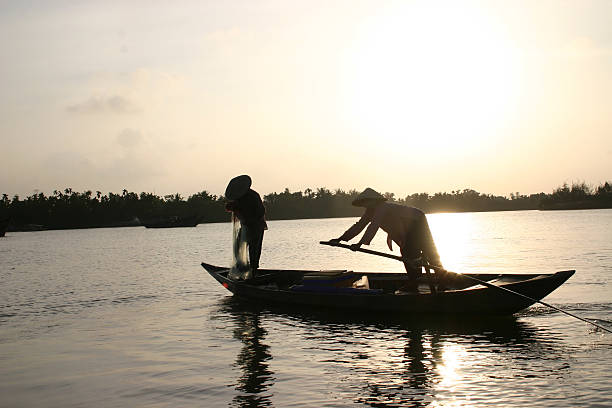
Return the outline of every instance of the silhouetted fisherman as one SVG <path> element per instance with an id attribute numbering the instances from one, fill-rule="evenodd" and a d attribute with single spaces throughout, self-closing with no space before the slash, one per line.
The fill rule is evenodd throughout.
<path id="1" fill-rule="evenodd" d="M 392 241 L 400 247 L 400 252 L 404 258 L 413 259 L 421 258 L 431 264 L 441 266 L 440 258 L 433 240 L 425 214 L 417 208 L 386 202 L 386 198 L 371 188 L 366 188 L 352 203 L 352 205 L 365 208 L 365 212 L 359 220 L 338 238 L 330 240 L 332 242 L 349 241 L 356 236 L 369 224 L 367 229 L 358 243 L 351 245 L 351 249 L 355 250 L 362 245 L 369 245 L 379 227 L 388 233 L 387 244 L 392 251 Z M 407 273 L 412 280 L 416 280 L 421 273 L 421 267 L 411 262 L 404 262 Z"/>
<path id="2" fill-rule="evenodd" d="M 261 253 L 264 232 L 267 228 L 265 217 L 265 208 L 259 194 L 250 188 L 252 183 L 251 178 L 247 175 L 242 175 L 234 178 L 229 182 L 225 192 L 225 198 L 228 200 L 226 204 L 226 210 L 231 212 L 239 219 L 242 226 L 245 230 L 246 240 L 248 244 L 249 258 L 249 262 L 254 275 L 256 270 L 259 266 L 259 261 Z"/>

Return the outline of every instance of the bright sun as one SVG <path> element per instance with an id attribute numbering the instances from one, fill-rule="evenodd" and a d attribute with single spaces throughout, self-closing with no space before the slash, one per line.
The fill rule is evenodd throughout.
<path id="1" fill-rule="evenodd" d="M 473 149 L 486 142 L 507 118 L 518 96 L 519 59 L 501 25 L 496 23 L 493 17 L 485 14 L 485 10 L 450 4 L 443 8 L 415 6 L 409 3 L 387 8 L 364 26 L 361 36 L 347 55 L 344 86 L 347 97 L 346 114 L 361 135 L 413 148 L 433 149 L 439 152 Z"/>

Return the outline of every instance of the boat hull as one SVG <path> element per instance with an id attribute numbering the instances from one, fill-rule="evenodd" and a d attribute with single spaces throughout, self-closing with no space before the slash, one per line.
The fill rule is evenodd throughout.
<path id="1" fill-rule="evenodd" d="M 428 291 L 416 293 L 408 292 L 397 292 L 396 288 L 406 281 L 404 274 L 367 273 L 356 273 L 357 276 L 367 275 L 375 290 L 360 291 L 318 287 L 312 290 L 296 291 L 302 276 L 315 271 L 286 271 L 264 270 L 259 271 L 261 276 L 252 281 L 235 281 L 227 277 L 227 268 L 201 263 L 209 274 L 236 296 L 264 303 L 316 307 L 328 309 L 349 309 L 382 312 L 394 312 L 414 314 L 473 314 L 510 315 L 526 308 L 536 302 L 500 289 L 475 284 L 467 277 L 458 275 L 447 290 L 432 293 Z M 470 276 L 493 283 L 524 295 L 536 300 L 540 300 L 556 289 L 574 274 L 573 270 L 549 274 L 527 275 L 496 275 L 474 274 Z M 428 282 L 424 280 L 421 286 L 428 287 Z"/>
<path id="2" fill-rule="evenodd" d="M 147 228 L 169 228 L 192 227 L 196 227 L 199 223 L 201 219 L 201 216 L 178 217 L 174 216 L 175 217 L 162 218 L 146 220 L 140 223 Z"/>
<path id="3" fill-rule="evenodd" d="M 0 237 L 4 237 L 9 225 L 10 219 L 11 218 L 7 219 L 0 220 Z"/>

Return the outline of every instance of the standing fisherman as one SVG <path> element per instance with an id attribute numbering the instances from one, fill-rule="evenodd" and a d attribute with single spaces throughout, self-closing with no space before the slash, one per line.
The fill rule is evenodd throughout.
<path id="1" fill-rule="evenodd" d="M 248 245 L 249 261 L 250 266 L 254 275 L 259 266 L 259 262 L 261 253 L 264 232 L 267 228 L 265 217 L 265 208 L 259 194 L 250 188 L 252 183 L 251 178 L 247 175 L 241 175 L 232 179 L 227 186 L 224 197 L 228 200 L 225 207 L 227 211 L 233 212 L 233 216 L 240 221 L 242 230 L 241 235 L 246 241 Z"/>
<path id="2" fill-rule="evenodd" d="M 425 216 L 423 212 L 416 208 L 386 202 L 386 198 L 371 188 L 366 188 L 352 203 L 352 205 L 365 208 L 365 212 L 359 220 L 338 238 L 332 240 L 329 242 L 349 241 L 356 236 L 369 224 L 367 229 L 358 243 L 351 245 L 351 249 L 356 250 L 362 245 L 369 245 L 379 228 L 383 229 L 388 234 L 387 243 L 391 251 L 393 241 L 399 246 L 402 257 L 412 260 L 420 257 L 425 261 L 433 265 L 441 266 L 440 258 L 438 253 Z M 416 281 L 421 272 L 421 267 L 409 262 L 404 262 L 405 268 L 411 280 Z"/>

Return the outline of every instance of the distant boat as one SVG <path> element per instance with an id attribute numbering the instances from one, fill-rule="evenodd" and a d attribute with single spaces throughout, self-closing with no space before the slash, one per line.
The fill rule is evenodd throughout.
<path id="1" fill-rule="evenodd" d="M 9 225 L 10 218 L 6 218 L 8 219 L 0 220 L 0 237 L 4 237 Z"/>
<path id="2" fill-rule="evenodd" d="M 37 224 L 25 224 L 17 227 L 13 226 L 13 227 L 15 227 L 10 230 L 25 232 L 40 231 L 42 231 L 46 229 L 43 225 Z"/>
<path id="3" fill-rule="evenodd" d="M 201 218 L 200 216 L 189 216 L 185 217 L 171 216 L 160 218 L 152 219 L 141 221 L 141 224 L 147 228 L 164 228 L 187 227 L 194 227 L 200 222 Z"/>
<path id="4" fill-rule="evenodd" d="M 426 275 L 418 279 L 418 292 L 403 291 L 402 287 L 409 281 L 406 273 L 387 273 L 340 271 L 276 270 L 262 269 L 257 271 L 257 276 L 249 280 L 236 280 L 229 277 L 230 268 L 201 263 L 205 270 L 224 287 L 238 297 L 263 303 L 336 309 L 408 313 L 412 315 L 435 314 L 510 315 L 526 308 L 555 290 L 575 273 L 574 269 L 550 274 L 476 274 L 456 275 L 445 280 L 445 289 L 432 293 Z M 487 287 L 476 283 L 468 277 L 477 278 L 481 280 L 531 297 L 531 300 L 494 288 Z"/>

